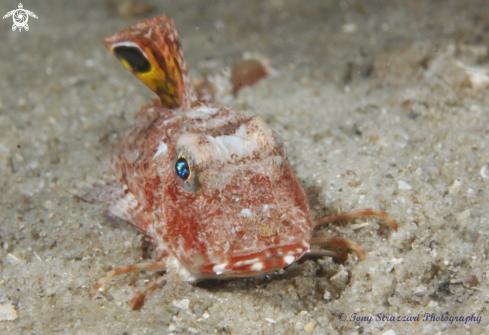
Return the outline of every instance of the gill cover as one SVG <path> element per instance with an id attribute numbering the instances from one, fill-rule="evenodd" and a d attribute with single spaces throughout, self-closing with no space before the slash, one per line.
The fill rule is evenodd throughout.
<path id="1" fill-rule="evenodd" d="M 195 92 L 189 76 L 188 70 L 174 22 L 167 19 L 164 14 L 151 19 L 147 19 L 123 30 L 117 34 L 106 38 L 102 41 L 108 49 L 132 72 L 147 86 L 158 95 L 162 102 L 162 106 L 171 109 L 184 109 L 192 105 L 196 98 Z"/>

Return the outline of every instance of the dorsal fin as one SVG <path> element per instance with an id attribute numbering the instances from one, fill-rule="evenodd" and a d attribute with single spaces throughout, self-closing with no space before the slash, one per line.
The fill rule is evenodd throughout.
<path id="1" fill-rule="evenodd" d="M 197 99 L 190 77 L 177 32 L 173 20 L 168 20 L 164 14 L 151 19 L 147 19 L 121 31 L 117 34 L 107 38 L 102 41 L 116 57 L 147 86 L 159 96 L 163 107 L 174 109 L 184 109 L 191 106 Z"/>

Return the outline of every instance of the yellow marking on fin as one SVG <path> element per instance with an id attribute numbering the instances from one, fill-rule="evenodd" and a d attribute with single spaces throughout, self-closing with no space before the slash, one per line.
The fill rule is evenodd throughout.
<path id="1" fill-rule="evenodd" d="M 158 94 L 165 106 L 170 106 L 179 105 L 181 102 L 181 93 L 175 84 L 182 80 L 180 73 L 177 69 L 177 65 L 175 61 L 175 56 L 168 53 L 158 47 L 159 51 L 165 60 L 164 64 L 168 70 L 168 77 L 164 70 L 160 67 L 158 62 L 153 55 L 153 51 L 149 48 L 142 50 L 147 59 L 151 65 L 150 71 L 144 72 L 139 72 L 132 68 L 128 61 L 122 58 L 119 58 L 123 65 L 132 72 L 147 86 L 153 91 Z M 117 56 L 115 52 L 115 48 L 110 48 L 112 53 Z"/>
<path id="2" fill-rule="evenodd" d="M 127 61 L 123 59 L 119 59 L 122 63 L 128 70 L 133 71 L 132 67 L 130 65 Z"/>
<path id="3" fill-rule="evenodd" d="M 163 107 L 172 108 L 188 107 L 196 98 L 194 89 L 189 77 L 187 68 L 173 21 L 169 20 L 163 15 L 150 20 L 146 20 L 126 29 L 115 35 L 105 39 L 104 43 L 115 56 L 147 86 L 160 97 Z M 125 51 L 119 51 L 119 47 Z"/>

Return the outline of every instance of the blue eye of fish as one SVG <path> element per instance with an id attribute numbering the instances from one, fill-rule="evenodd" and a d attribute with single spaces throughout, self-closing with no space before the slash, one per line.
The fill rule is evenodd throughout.
<path id="1" fill-rule="evenodd" d="M 188 179 L 190 175 L 190 168 L 187 159 L 184 157 L 180 157 L 176 162 L 175 167 L 177 174 L 183 181 L 189 180 Z"/>

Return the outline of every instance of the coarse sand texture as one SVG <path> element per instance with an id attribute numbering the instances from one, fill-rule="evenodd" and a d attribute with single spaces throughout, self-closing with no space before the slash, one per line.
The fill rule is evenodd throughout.
<path id="1" fill-rule="evenodd" d="M 45 1 L 22 2 L 23 8 L 36 14 L 28 19 L 29 30 L 12 30 L 13 18 L 0 19 L 0 334 L 353 334 L 483 334 L 489 331 L 488 245 L 489 219 L 489 7 L 485 1 L 279 1 L 148 1 L 154 6 L 130 5 L 131 1 Z M 152 247 L 139 232 L 123 221 L 106 219 L 104 206 L 81 201 L 67 191 L 80 180 L 110 178 L 109 160 L 112 148 L 121 141 L 140 107 L 156 96 L 118 62 L 99 41 L 138 21 L 164 13 L 175 21 L 192 77 L 211 75 L 241 59 L 245 53 L 266 55 L 274 69 L 271 76 L 223 101 L 247 116 L 258 115 L 283 139 L 288 157 L 307 196 L 313 219 L 354 209 L 373 208 L 388 212 L 400 227 L 396 233 L 383 220 L 372 217 L 330 223 L 317 230 L 317 237 L 342 237 L 360 243 L 367 255 L 363 262 L 354 251 L 342 265 L 329 258 L 305 258 L 287 267 L 262 276 L 224 280 L 207 280 L 194 285 L 175 280 L 169 272 L 160 288 L 151 293 L 141 311 L 132 311 L 129 302 L 136 292 L 163 273 L 151 271 L 127 274 L 106 282 L 94 301 L 87 296 L 99 277 L 119 266 L 151 260 Z M 18 8 L 18 2 L 7 0 L 0 4 L 1 15 Z M 139 10 L 144 16 L 130 16 Z"/>

